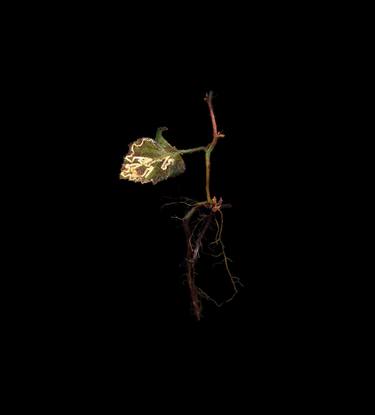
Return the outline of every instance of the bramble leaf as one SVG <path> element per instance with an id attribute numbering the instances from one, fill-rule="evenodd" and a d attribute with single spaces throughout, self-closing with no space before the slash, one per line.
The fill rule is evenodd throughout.
<path id="1" fill-rule="evenodd" d="M 172 177 L 179 175 L 185 171 L 185 163 L 175 147 L 171 146 L 160 134 L 165 129 L 159 129 L 156 137 L 157 141 L 150 138 L 140 138 L 129 145 L 129 151 L 125 158 L 121 169 L 120 178 L 135 182 L 148 183 L 150 182 L 154 184 Z"/>

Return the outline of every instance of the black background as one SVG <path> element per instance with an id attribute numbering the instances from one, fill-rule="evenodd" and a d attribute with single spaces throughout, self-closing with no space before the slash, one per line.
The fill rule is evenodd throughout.
<path id="1" fill-rule="evenodd" d="M 325 164 L 321 149 L 326 147 L 335 73 L 329 62 L 336 50 L 333 40 L 322 39 L 324 21 L 318 30 L 306 16 L 297 20 L 285 13 L 282 18 L 276 12 L 254 13 L 258 18 L 237 14 L 224 20 L 195 12 L 180 25 L 178 19 L 135 20 L 135 27 L 111 20 L 86 17 L 61 25 L 49 39 L 54 21 L 40 32 L 40 39 L 29 40 L 32 52 L 28 58 L 30 89 L 29 99 L 39 115 L 32 120 L 38 126 L 43 156 L 47 165 L 41 174 L 47 190 L 40 191 L 47 200 L 37 211 L 47 225 L 42 239 L 46 246 L 39 253 L 43 272 L 30 285 L 42 300 L 36 306 L 47 323 L 62 337 L 64 332 L 121 346 L 130 339 L 208 333 L 212 330 L 223 339 L 252 337 L 268 345 L 297 338 L 308 343 L 322 322 L 327 289 L 326 272 L 322 264 L 329 252 L 321 243 L 321 215 L 325 205 L 325 196 L 318 184 Z M 218 143 L 212 157 L 212 193 L 233 206 L 225 211 L 224 240 L 235 274 L 244 283 L 237 297 L 221 308 L 205 302 L 202 322 L 195 322 L 190 308 L 187 288 L 183 280 L 184 236 L 179 223 L 169 217 L 177 212 L 159 209 L 170 198 L 190 197 L 197 200 L 204 198 L 204 166 L 201 154 L 185 156 L 187 169 L 185 174 L 154 186 L 119 180 L 120 168 L 129 143 L 140 137 L 153 137 L 158 126 L 168 126 L 166 138 L 178 148 L 201 146 L 210 141 L 211 129 L 207 107 L 203 99 L 208 90 L 214 90 L 218 126 L 227 136 Z M 214 290 L 216 274 L 207 270 L 207 277 Z M 42 225 L 33 217 L 38 233 Z"/>
<path id="2" fill-rule="evenodd" d="M 16 146 L 16 184 L 13 188 L 16 219 L 5 217 L 12 232 L 6 246 L 17 247 L 4 280 L 12 286 L 3 292 L 6 320 L 11 326 L 16 360 L 29 378 L 12 368 L 13 375 L 24 379 L 28 390 L 40 374 L 54 390 L 56 375 L 80 396 L 88 378 L 103 390 L 106 383 L 115 396 L 137 389 L 143 396 L 135 404 L 154 402 L 145 395 L 166 379 L 183 392 L 179 407 L 192 401 L 196 411 L 199 392 L 213 403 L 223 403 L 232 385 L 236 399 L 264 391 L 264 403 L 295 402 L 309 390 L 313 394 L 330 395 L 337 377 L 345 373 L 347 357 L 341 344 L 350 344 L 347 325 L 354 322 L 355 294 L 348 293 L 358 272 L 347 271 L 352 256 L 343 254 L 348 235 L 345 213 L 348 196 L 341 202 L 336 193 L 350 181 L 336 161 L 351 166 L 354 158 L 340 154 L 343 147 L 351 148 L 352 137 L 345 141 L 345 131 L 350 121 L 338 115 L 348 93 L 344 69 L 348 66 L 347 48 L 351 43 L 351 22 L 335 10 L 264 5 L 263 10 L 247 4 L 241 9 L 226 3 L 205 7 L 179 3 L 162 11 L 159 3 L 153 6 L 140 3 L 140 11 L 105 9 L 101 6 L 52 10 L 17 10 L 13 27 L 5 34 L 13 56 L 8 60 L 13 76 L 6 80 L 13 94 L 6 107 L 16 112 L 10 141 Z M 154 186 L 119 180 L 120 169 L 129 144 L 139 137 L 153 137 L 158 127 L 167 126 L 166 138 L 179 149 L 204 145 L 210 140 L 211 127 L 204 95 L 212 89 L 218 125 L 225 135 L 212 153 L 212 193 L 233 206 L 224 211 L 224 242 L 236 276 L 243 284 L 234 300 L 220 308 L 204 301 L 202 321 L 194 319 L 184 278 L 184 236 L 179 222 L 170 217 L 183 212 L 160 208 L 163 203 L 183 197 L 204 199 L 204 166 L 201 154 L 186 156 L 186 173 Z M 213 293 L 222 276 L 208 261 L 201 277 Z M 171 400 L 175 395 L 167 388 L 157 398 Z M 269 393 L 269 385 L 282 392 L 278 398 Z M 314 384 L 313 373 L 318 379 L 311 389 L 304 379 Z M 340 25 L 350 29 L 346 39 Z M 216 388 L 210 400 L 209 386 Z M 180 379 L 191 382 L 186 389 Z M 4 150 L 2 162 L 10 154 Z M 317 401 L 314 395 L 306 403 Z"/>

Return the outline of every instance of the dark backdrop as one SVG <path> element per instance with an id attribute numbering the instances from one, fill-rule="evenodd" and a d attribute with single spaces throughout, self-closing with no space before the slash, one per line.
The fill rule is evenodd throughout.
<path id="1" fill-rule="evenodd" d="M 315 317 L 320 313 L 316 293 L 323 293 L 325 272 L 317 258 L 328 254 L 319 245 L 319 216 L 324 206 L 324 195 L 317 196 L 317 186 L 322 160 L 316 156 L 326 144 L 327 130 L 325 126 L 332 93 L 330 85 L 334 75 L 329 66 L 330 45 L 318 49 L 319 37 L 303 27 L 307 20 L 289 23 L 268 14 L 261 19 L 215 30 L 201 21 L 198 32 L 192 27 L 177 36 L 175 26 L 154 24 L 144 33 L 109 24 L 102 28 L 89 21 L 48 40 L 39 57 L 36 51 L 30 59 L 45 63 L 37 74 L 43 82 L 43 95 L 34 83 L 43 105 L 43 131 L 46 137 L 44 149 L 50 173 L 42 175 L 48 186 L 48 203 L 41 212 L 54 218 L 47 232 L 46 278 L 40 281 L 41 292 L 49 292 L 44 298 L 57 312 L 51 314 L 52 325 L 108 339 L 163 330 L 170 334 L 212 329 L 246 336 L 253 331 L 258 338 L 308 334 L 316 327 Z M 204 197 L 204 166 L 201 154 L 186 156 L 186 174 L 152 186 L 118 180 L 121 164 L 131 142 L 140 137 L 153 137 L 158 126 L 168 126 L 166 138 L 179 149 L 204 145 L 210 140 L 211 127 L 204 95 L 210 90 L 214 91 L 218 127 L 227 135 L 218 144 L 212 156 L 212 193 L 233 206 L 224 212 L 224 241 L 236 275 L 244 285 L 233 301 L 219 309 L 204 302 L 203 320 L 196 324 L 191 312 L 187 289 L 183 279 L 184 237 L 179 222 L 169 217 L 177 212 L 159 209 L 170 198 L 190 197 L 199 200 Z M 204 276 L 215 290 L 216 269 L 207 268 Z"/>
<path id="2" fill-rule="evenodd" d="M 350 344 L 347 322 L 354 321 L 354 295 L 345 293 L 359 273 L 347 271 L 345 254 L 337 240 L 345 246 L 348 236 L 344 206 L 349 206 L 346 185 L 351 180 L 335 162 L 352 166 L 354 157 L 340 155 L 346 132 L 337 133 L 337 124 L 345 131 L 347 120 L 337 116 L 347 99 L 346 61 L 351 35 L 345 40 L 335 23 L 351 28 L 349 19 L 340 17 L 338 6 L 330 16 L 325 7 L 306 5 L 306 10 L 280 4 L 280 10 L 267 3 L 262 11 L 244 2 L 243 10 L 234 4 L 218 2 L 205 12 L 202 5 L 178 2 L 160 14 L 161 3 L 139 4 L 140 12 L 105 10 L 102 4 L 54 10 L 32 8 L 35 18 L 19 5 L 14 24 L 3 39 L 20 38 L 16 47 L 9 46 L 15 58 L 4 61 L 14 67 L 13 78 L 3 78 L 13 94 L 7 109 L 17 108 L 8 141 L 16 146 L 16 185 L 12 184 L 15 219 L 2 216 L 11 231 L 4 245 L 17 247 L 3 278 L 12 288 L 3 290 L 4 318 L 14 332 L 4 337 L 14 343 L 15 359 L 6 354 L 16 380 L 36 388 L 45 402 L 49 391 L 35 381 L 38 375 L 63 396 L 54 402 L 63 403 L 72 390 L 82 397 L 84 386 L 100 385 L 94 404 L 106 386 L 127 405 L 134 389 L 136 406 L 162 399 L 171 401 L 175 410 L 190 402 L 197 408 L 199 393 L 220 406 L 230 396 L 230 409 L 243 397 L 252 403 L 258 389 L 263 390 L 262 403 L 289 401 L 320 402 L 315 397 L 331 395 L 337 377 L 346 371 L 349 353 L 341 344 Z M 204 166 L 201 154 L 186 156 L 186 174 L 155 185 L 119 181 L 120 168 L 129 143 L 140 137 L 153 137 L 158 127 L 167 126 L 166 138 L 179 149 L 204 145 L 210 140 L 211 127 L 204 95 L 213 89 L 218 126 L 226 135 L 212 153 L 212 193 L 233 206 L 225 211 L 223 238 L 234 272 L 243 284 L 234 300 L 220 308 L 204 301 L 202 321 L 195 322 L 184 277 L 185 239 L 179 222 L 170 217 L 184 212 L 160 208 L 165 202 L 185 197 L 204 199 Z M 201 277 L 209 292 L 224 296 L 219 268 L 202 258 Z M 341 183 L 346 197 L 332 204 Z M 346 147 L 351 148 L 355 134 L 347 134 Z M 183 396 L 179 396 L 163 381 L 168 379 Z M 271 383 L 280 391 L 281 399 L 268 387 Z M 332 341 L 341 328 L 345 335 Z M 61 388 L 53 380 L 57 377 L 64 384 Z M 343 61 L 335 58 L 342 48 Z M 3 162 L 11 154 L 3 150 Z M 233 387 L 235 399 L 226 393 Z M 19 22 L 24 12 L 27 25 Z M 187 389 L 180 380 L 188 381 Z"/>
<path id="3" fill-rule="evenodd" d="M 275 324 L 280 328 L 296 319 L 301 323 L 297 308 L 309 296 L 307 280 L 311 277 L 313 265 L 305 256 L 309 248 L 304 244 L 313 217 L 307 213 L 315 202 L 311 196 L 315 189 L 311 188 L 309 166 L 312 152 L 314 129 L 301 93 L 310 89 L 299 76 L 293 73 L 293 59 L 284 70 L 275 59 L 262 60 L 260 51 L 255 60 L 229 60 L 222 66 L 200 58 L 186 63 L 171 59 L 143 61 L 113 60 L 90 71 L 85 60 L 82 73 L 74 81 L 73 105 L 67 109 L 67 117 L 77 119 L 77 129 L 73 123 L 68 139 L 79 171 L 73 187 L 77 199 L 70 199 L 73 216 L 72 243 L 77 246 L 76 231 L 83 238 L 77 254 L 81 268 L 72 273 L 70 282 L 91 323 L 113 326 L 126 324 L 147 325 L 161 324 L 178 328 L 185 325 L 195 325 L 188 302 L 187 287 L 183 285 L 184 236 L 179 222 L 169 217 L 182 214 L 182 210 L 160 209 L 163 203 L 186 196 L 198 200 L 204 199 L 204 161 L 201 154 L 185 156 L 187 167 L 185 175 L 155 185 L 144 185 L 119 180 L 119 171 L 130 142 L 140 137 L 153 137 L 158 126 L 168 126 L 166 138 L 180 149 L 206 144 L 212 135 L 204 94 L 211 89 L 215 92 L 216 122 L 226 135 L 219 143 L 212 156 L 212 193 L 232 204 L 232 208 L 225 211 L 224 240 L 236 274 L 245 285 L 233 302 L 219 309 L 206 304 L 202 325 L 228 322 L 248 328 L 250 324 Z M 215 270 L 206 275 L 215 285 Z M 288 61 L 287 54 L 279 58 Z"/>

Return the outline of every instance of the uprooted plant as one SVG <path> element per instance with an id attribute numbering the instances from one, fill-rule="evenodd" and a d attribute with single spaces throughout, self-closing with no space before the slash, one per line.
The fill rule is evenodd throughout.
<path id="1" fill-rule="evenodd" d="M 156 184 L 160 181 L 179 175 L 185 171 L 185 164 L 181 155 L 204 151 L 205 157 L 205 167 L 206 171 L 205 184 L 206 200 L 198 201 L 186 200 L 182 203 L 190 208 L 182 219 L 186 240 L 186 276 L 190 294 L 193 311 L 196 318 L 200 321 L 202 312 L 202 299 L 210 300 L 218 306 L 230 301 L 237 294 L 239 281 L 232 273 L 229 266 L 230 259 L 226 255 L 222 237 L 224 216 L 222 210 L 230 205 L 224 204 L 222 198 L 211 197 L 210 187 L 211 155 L 219 140 L 225 135 L 218 131 L 213 105 L 213 95 L 212 91 L 205 96 L 208 107 L 212 125 L 212 141 L 205 146 L 180 150 L 170 145 L 161 134 L 168 129 L 164 127 L 158 128 L 155 139 L 147 138 L 140 138 L 129 145 L 129 151 L 125 158 L 121 169 L 120 178 L 135 182 Z M 226 299 L 220 302 L 216 301 L 196 284 L 198 261 L 206 246 L 211 252 L 211 256 L 219 258 L 224 265 L 225 271 L 232 288 L 232 294 Z M 208 233 L 214 229 L 215 238 L 211 243 L 207 241 Z"/>

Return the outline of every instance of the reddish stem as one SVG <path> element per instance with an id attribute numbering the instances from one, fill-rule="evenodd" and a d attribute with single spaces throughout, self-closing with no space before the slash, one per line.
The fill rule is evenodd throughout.
<path id="1" fill-rule="evenodd" d="M 213 107 L 213 91 L 211 91 L 206 95 L 205 100 L 208 105 L 211 121 L 212 124 L 213 136 L 211 143 L 207 146 L 207 151 L 212 151 L 215 146 L 219 137 L 224 137 L 224 134 L 218 132 L 217 127 L 216 119 Z"/>
<path id="2" fill-rule="evenodd" d="M 210 190 L 210 161 L 211 153 L 216 145 L 219 137 L 224 137 L 224 134 L 218 133 L 217 129 L 217 125 L 212 102 L 213 96 L 213 92 L 211 91 L 206 95 L 205 100 L 208 105 L 212 126 L 213 132 L 213 137 L 211 142 L 207 146 L 205 152 L 206 177 L 206 186 L 205 184 L 207 201 L 210 204 L 212 204 L 212 200 Z"/>

